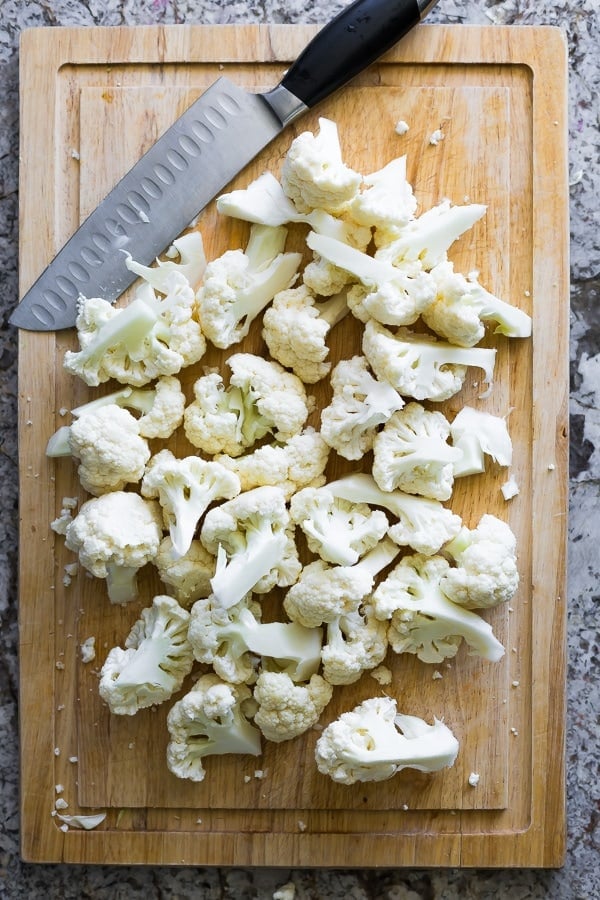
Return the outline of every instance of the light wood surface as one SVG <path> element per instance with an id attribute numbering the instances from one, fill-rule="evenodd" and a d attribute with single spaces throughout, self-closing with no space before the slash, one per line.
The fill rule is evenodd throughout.
<path id="1" fill-rule="evenodd" d="M 467 402 L 509 418 L 520 494 L 508 504 L 499 492 L 507 472 L 491 467 L 485 475 L 459 480 L 450 505 L 473 527 L 484 511 L 508 520 L 518 536 L 521 587 L 512 605 L 486 614 L 508 652 L 496 665 L 467 656 L 463 648 L 447 666 L 426 666 L 411 658 L 388 658 L 400 710 L 428 718 L 443 717 L 461 740 L 456 766 L 432 777 L 406 771 L 384 784 L 338 787 L 316 772 L 312 758 L 318 731 L 283 745 L 266 745 L 263 758 L 209 757 L 205 782 L 197 785 L 170 776 L 164 761 L 167 705 L 131 717 L 111 717 L 97 695 L 98 670 L 111 646 L 121 643 L 158 584 L 152 572 L 145 573 L 141 603 L 121 609 L 109 605 L 103 584 L 80 574 L 69 587 L 63 584 L 64 566 L 74 559 L 49 528 L 65 497 L 82 496 L 71 460 L 47 461 L 43 452 L 49 435 L 67 420 L 59 414 L 96 394 L 62 372 L 63 351 L 75 346 L 73 332 L 20 335 L 21 556 L 20 560 L 22 853 L 29 861 L 310 866 L 557 866 L 564 854 L 565 536 L 566 532 L 568 256 L 565 47 L 557 29 L 420 26 L 395 50 L 276 141 L 235 182 L 240 187 L 268 167 L 276 174 L 294 132 L 316 128 L 319 114 L 337 121 L 346 162 L 367 174 L 406 152 L 409 177 L 422 210 L 444 198 L 487 203 L 487 214 L 451 251 L 459 271 L 479 270 L 483 285 L 534 315 L 533 340 L 485 339 L 498 350 L 495 387 L 484 402 L 474 381 L 444 406 L 451 414 Z M 38 29 L 22 35 L 21 288 L 23 292 L 87 214 L 160 133 L 222 72 L 253 91 L 273 86 L 314 32 L 306 27 L 173 27 L 117 29 Z M 247 225 L 219 220 L 211 205 L 198 221 L 209 257 L 245 242 Z M 61 831 L 52 815 L 59 783 L 71 812 L 108 811 L 106 821 L 95 831 Z M 337 689 L 322 723 L 383 689 L 367 674 L 356 685 Z M 360 350 L 360 324 L 349 315 L 330 340 L 333 361 Z M 92 634 L 96 639 L 97 661 L 83 665 L 78 645 Z M 263 353 L 259 328 L 254 328 L 243 348 Z M 331 456 L 329 476 L 350 470 Z M 320 407 L 327 401 L 327 385 L 312 390 Z M 224 356 L 212 350 L 201 365 L 221 364 Z M 411 126 L 402 138 L 393 129 L 400 118 Z M 446 137 L 435 147 L 428 138 L 439 127 Z M 301 246 L 303 231 L 291 231 L 291 243 Z M 467 783 L 471 771 L 481 775 L 476 789 Z M 199 371 L 184 375 L 186 391 Z M 187 451 L 180 438 L 171 445 L 179 453 Z"/>

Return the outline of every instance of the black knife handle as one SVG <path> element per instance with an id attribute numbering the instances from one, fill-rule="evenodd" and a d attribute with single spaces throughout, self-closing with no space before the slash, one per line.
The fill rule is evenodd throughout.
<path id="1" fill-rule="evenodd" d="M 421 20 L 423 4 L 415 0 L 356 0 L 319 31 L 290 68 L 282 80 L 281 85 L 310 108 L 331 94 L 378 58 Z"/>

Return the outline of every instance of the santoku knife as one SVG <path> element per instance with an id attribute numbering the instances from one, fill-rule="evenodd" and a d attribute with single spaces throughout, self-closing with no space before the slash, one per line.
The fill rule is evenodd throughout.
<path id="1" fill-rule="evenodd" d="M 249 93 L 223 77 L 202 94 L 141 158 L 75 232 L 22 299 L 9 320 L 20 328 L 38 331 L 54 331 L 75 325 L 79 296 L 97 296 L 112 302 L 137 278 L 124 264 L 123 250 L 143 265 L 150 265 L 229 182 L 291 122 L 324 99 L 381 56 L 426 15 L 438 0 L 356 0 L 319 31 L 277 85 L 266 93 Z"/>

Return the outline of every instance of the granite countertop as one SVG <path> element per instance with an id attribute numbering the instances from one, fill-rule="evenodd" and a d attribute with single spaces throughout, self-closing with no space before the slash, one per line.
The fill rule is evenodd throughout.
<path id="1" fill-rule="evenodd" d="M 568 855 L 562 870 L 463 870 L 317 871 L 40 866 L 24 864 L 19 859 L 17 711 L 18 690 L 16 573 L 17 553 L 16 331 L 6 321 L 17 300 L 18 44 L 20 30 L 30 26 L 127 25 L 162 23 L 323 23 L 346 4 L 315 0 L 26 0 L 0 0 L 0 285 L 0 486 L 5 513 L 0 520 L 0 898 L 145 898 L 269 898 L 284 882 L 294 882 L 296 898 L 354 898 L 362 900 L 410 900 L 499 897 L 591 899 L 600 896 L 600 797 L 598 721 L 600 706 L 598 626 L 600 519 L 600 210 L 599 66 L 600 24 L 598 0 L 441 0 L 427 21 L 474 24 L 559 25 L 567 34 L 570 54 L 571 294 L 571 443 L 569 555 L 568 727 L 567 735 Z"/>

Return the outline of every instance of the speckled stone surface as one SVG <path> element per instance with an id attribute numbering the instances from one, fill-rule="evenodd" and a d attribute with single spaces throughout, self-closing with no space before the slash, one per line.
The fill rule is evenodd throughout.
<path id="1" fill-rule="evenodd" d="M 240 870 L 41 866 L 23 864 L 19 858 L 17 704 L 18 697 L 16 580 L 17 554 L 16 336 L 6 320 L 17 299 L 18 40 L 21 29 L 36 25 L 129 25 L 159 23 L 323 23 L 346 4 L 327 0 L 71 0 L 0 0 L 0 483 L 2 515 L 0 519 L 0 899 L 46 898 L 117 900 L 194 898 L 243 900 L 269 898 L 286 882 L 293 882 L 297 900 L 316 898 L 358 900 L 445 900 L 481 898 L 551 898 L 589 900 L 600 897 L 600 708 L 598 618 L 600 595 L 600 225 L 600 64 L 600 8 L 598 0 L 442 0 L 429 21 L 475 24 L 549 24 L 561 26 L 567 33 L 570 53 L 571 277 L 571 455 L 569 549 L 568 782 L 568 855 L 564 868 L 557 871 L 522 870 L 338 871 Z"/>

